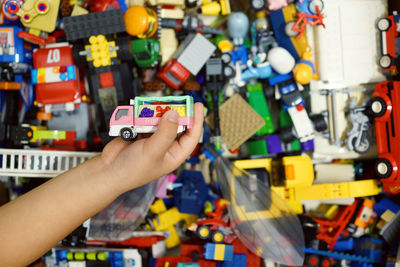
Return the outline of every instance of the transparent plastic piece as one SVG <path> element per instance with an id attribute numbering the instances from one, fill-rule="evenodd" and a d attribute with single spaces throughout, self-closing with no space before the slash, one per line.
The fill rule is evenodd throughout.
<path id="1" fill-rule="evenodd" d="M 114 202 L 90 219 L 90 224 L 88 238 L 99 240 L 115 240 L 122 241 L 131 238 L 132 234 L 142 221 L 147 214 L 150 207 L 155 198 L 157 185 L 157 181 L 155 181 L 125 193 L 118 197 Z"/>
<path id="2" fill-rule="evenodd" d="M 228 160 L 219 155 L 215 155 L 214 166 L 216 173 L 216 179 L 221 189 L 224 198 L 229 202 L 228 209 L 232 227 L 234 231 L 243 243 L 254 253 L 265 259 L 281 264 L 299 266 L 304 264 L 304 236 L 301 224 L 296 214 L 293 213 L 288 203 L 274 192 L 270 190 L 269 186 L 249 173 L 236 167 Z"/>

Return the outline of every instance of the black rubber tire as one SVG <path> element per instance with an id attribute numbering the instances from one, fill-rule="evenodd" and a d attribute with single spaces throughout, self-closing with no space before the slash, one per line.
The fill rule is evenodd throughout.
<path id="1" fill-rule="evenodd" d="M 232 61 L 232 55 L 228 52 L 224 52 L 223 54 L 222 52 L 220 59 L 221 57 L 222 62 L 225 64 L 230 64 Z"/>
<path id="2" fill-rule="evenodd" d="M 356 137 L 351 140 L 353 148 L 354 151 L 360 154 L 366 153 L 369 149 L 370 149 L 371 145 L 370 141 L 366 138 L 364 138 L 364 140 L 361 145 L 362 146 L 356 146 L 355 144 L 357 140 L 357 137 Z"/>
<path id="3" fill-rule="evenodd" d="M 373 117 L 380 117 L 384 115 L 386 111 L 387 107 L 386 103 L 383 99 L 379 97 L 375 97 L 375 98 L 370 99 L 367 105 L 368 109 L 367 113 Z"/>
<path id="4" fill-rule="evenodd" d="M 223 243 L 224 241 L 224 239 L 225 235 L 221 232 L 223 231 L 217 230 L 212 233 L 211 240 L 215 243 Z M 222 235 L 222 240 L 218 240 L 216 237 L 220 235 Z"/>
<path id="5" fill-rule="evenodd" d="M 391 24 L 391 21 L 390 20 L 386 18 L 383 18 L 379 20 L 377 24 L 377 28 L 381 31 L 386 31 L 390 28 Z"/>
<path id="6" fill-rule="evenodd" d="M 211 232 L 210 228 L 206 225 L 202 225 L 198 227 L 196 233 L 199 238 L 205 240 L 210 238 Z M 208 231 L 208 235 L 205 235 L 201 234 L 201 233 L 203 229 L 207 229 Z"/>
<path id="7" fill-rule="evenodd" d="M 250 2 L 251 8 L 257 11 L 264 9 L 265 5 L 266 5 L 266 1 L 264 0 L 251 0 Z"/>
<path id="8" fill-rule="evenodd" d="M 379 66 L 384 69 L 388 68 L 394 64 L 394 60 L 391 56 L 386 54 L 387 55 L 382 55 L 379 60 Z"/>
<path id="9" fill-rule="evenodd" d="M 224 70 L 223 68 L 225 78 L 229 79 L 234 77 L 236 73 L 234 69 L 235 68 L 233 68 L 230 66 L 224 66 Z"/>
<path id="10" fill-rule="evenodd" d="M 310 12 L 314 15 L 318 15 L 317 14 L 316 10 L 313 5 L 315 5 L 315 2 L 320 2 L 318 3 L 320 6 L 320 10 L 321 14 L 324 8 L 324 2 L 321 0 L 311 0 L 308 5 L 308 8 Z"/>
<path id="11" fill-rule="evenodd" d="M 321 114 L 312 114 L 314 115 L 310 115 L 310 120 L 313 122 L 314 128 L 317 132 L 322 132 L 326 130 L 327 130 L 328 126 L 325 120 L 325 117 Z"/>
<path id="12" fill-rule="evenodd" d="M 132 141 L 134 138 L 134 134 L 131 129 L 127 128 L 122 128 L 120 132 L 120 134 L 121 138 L 125 141 Z"/>
<path id="13" fill-rule="evenodd" d="M 382 158 L 378 158 L 375 164 L 375 170 L 378 177 L 383 178 L 388 178 L 392 173 L 392 164 L 386 159 Z M 386 170 L 385 172 L 383 168 L 387 169 Z"/>
<path id="14" fill-rule="evenodd" d="M 296 137 L 293 132 L 291 126 L 285 126 L 281 128 L 280 128 L 279 132 L 280 132 L 279 136 L 282 142 L 286 144 L 290 143 L 294 141 Z"/>

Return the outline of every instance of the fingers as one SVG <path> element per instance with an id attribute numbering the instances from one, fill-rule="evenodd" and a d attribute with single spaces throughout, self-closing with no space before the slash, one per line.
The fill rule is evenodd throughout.
<path id="1" fill-rule="evenodd" d="M 177 135 L 178 124 L 179 114 L 174 110 L 170 110 L 164 114 L 158 126 L 158 129 L 150 138 L 146 139 L 144 146 L 146 153 L 150 153 L 150 155 L 155 156 L 163 156 L 168 150 L 174 141 Z"/>
<path id="2" fill-rule="evenodd" d="M 181 160 L 185 159 L 191 154 L 198 143 L 200 139 L 202 132 L 203 122 L 204 118 L 203 111 L 203 103 L 196 103 L 194 106 L 194 124 L 192 128 L 187 130 L 180 138 L 178 142 L 176 142 L 172 145 L 170 149 L 170 154 L 171 152 L 173 158 Z"/>
<path id="3" fill-rule="evenodd" d="M 102 152 L 101 157 L 104 163 L 107 164 L 111 163 L 118 154 L 131 143 L 124 141 L 119 137 L 117 138 L 115 138 L 105 146 Z"/>

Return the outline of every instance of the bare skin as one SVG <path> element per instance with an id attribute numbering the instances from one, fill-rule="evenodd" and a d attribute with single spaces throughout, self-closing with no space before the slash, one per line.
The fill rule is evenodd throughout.
<path id="1" fill-rule="evenodd" d="M 201 104 L 195 104 L 195 122 L 193 128 L 186 131 L 180 138 L 176 139 L 178 113 L 174 111 L 168 111 L 163 117 L 158 129 L 152 136 L 130 143 L 117 138 L 108 144 L 100 155 L 91 159 L 71 170 L 62 174 L 7 204 L 0 207 L 0 266 L 25 266 L 45 253 L 86 220 L 97 213 L 108 205 L 121 194 L 152 181 L 175 170 L 192 152 L 200 139 L 203 121 L 203 108 Z"/>

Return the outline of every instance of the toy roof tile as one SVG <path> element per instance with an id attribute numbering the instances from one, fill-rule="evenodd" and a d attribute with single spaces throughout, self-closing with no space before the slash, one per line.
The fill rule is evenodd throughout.
<path id="1" fill-rule="evenodd" d="M 233 150 L 237 148 L 241 145 L 255 133 L 259 129 L 266 123 L 261 116 L 238 94 L 236 94 L 230 98 L 222 104 L 219 108 L 220 123 L 221 135 L 223 139 L 227 145 L 229 149 Z M 213 123 L 212 114 L 206 118 L 207 123 L 213 127 Z"/>
<path id="2" fill-rule="evenodd" d="M 64 18 L 64 29 L 66 36 L 67 41 L 75 41 L 80 39 L 84 39 L 88 38 L 93 35 L 119 33 L 126 31 L 124 22 L 123 17 L 123 10 L 118 9 L 101 12 L 97 12 L 84 15 L 76 16 L 72 16 Z"/>

